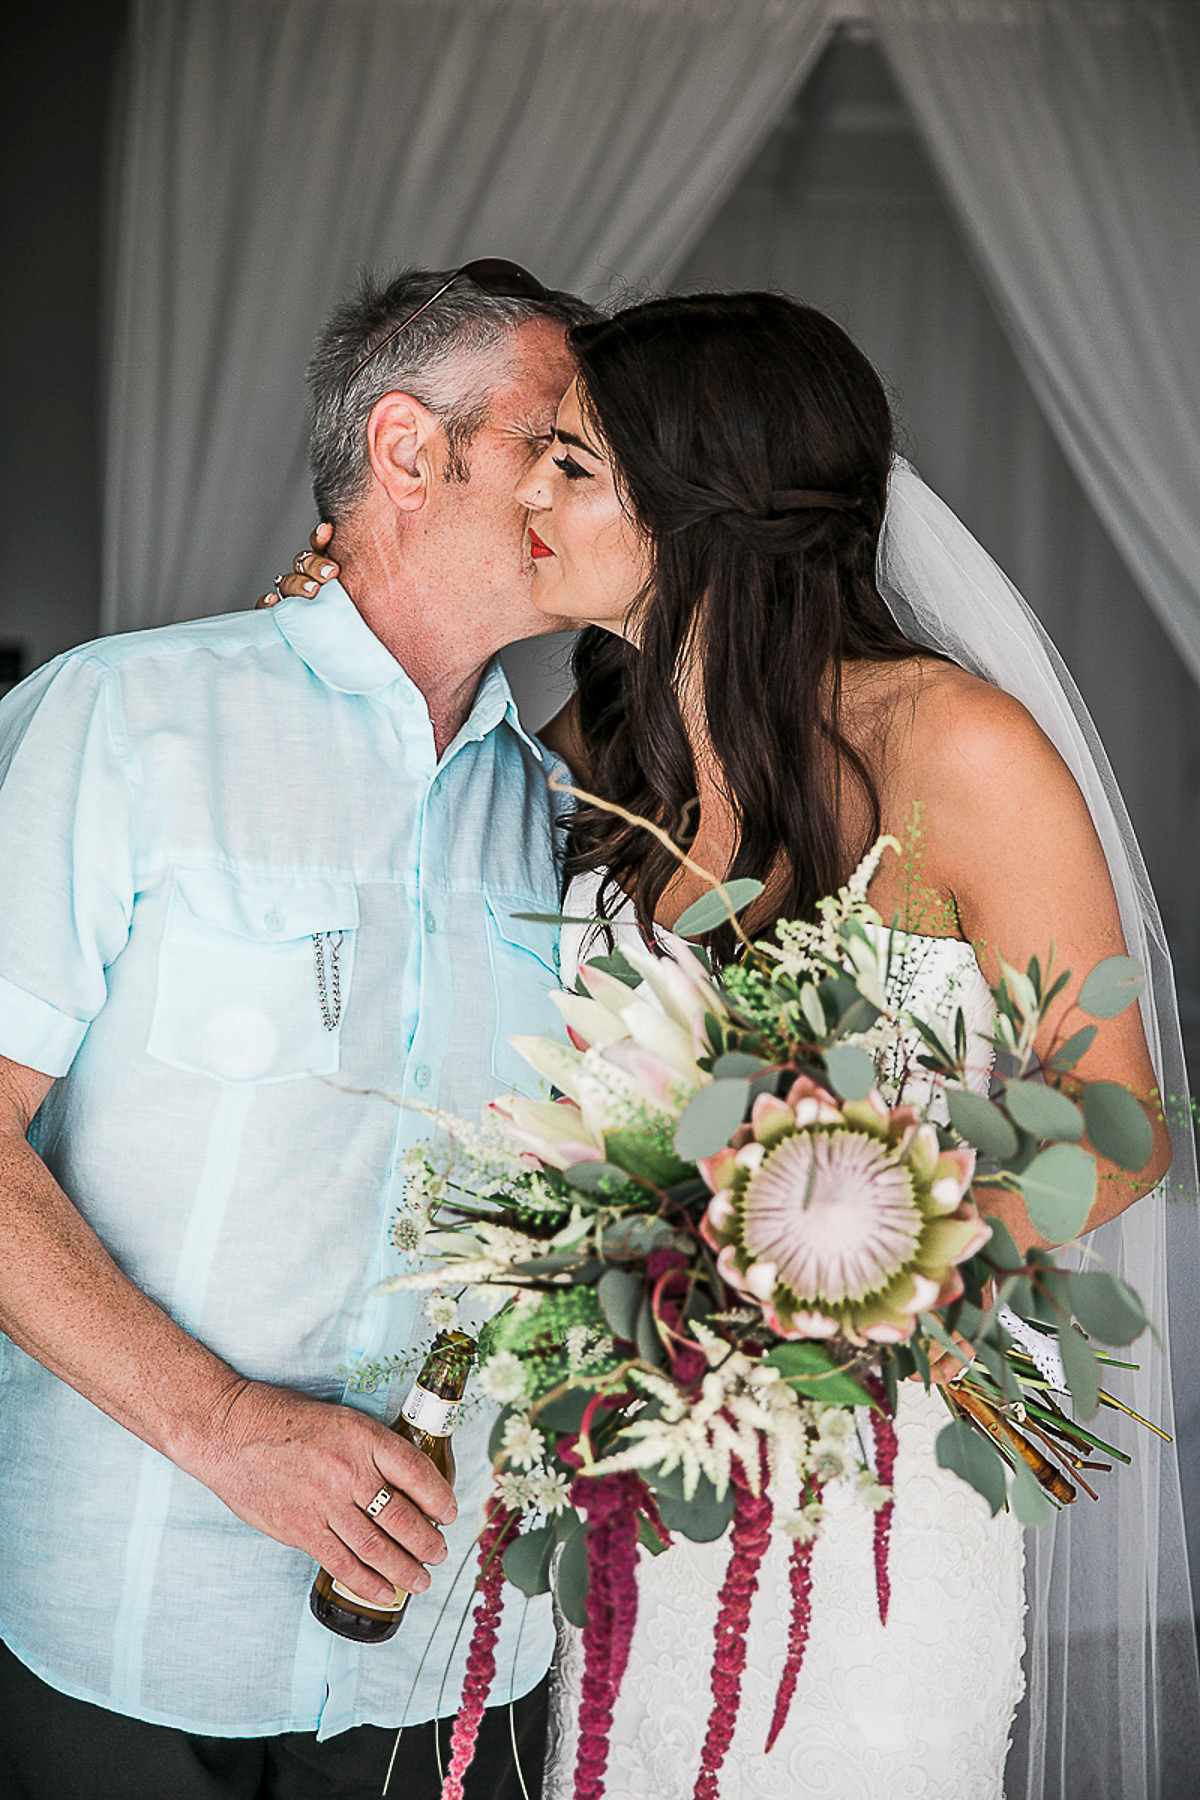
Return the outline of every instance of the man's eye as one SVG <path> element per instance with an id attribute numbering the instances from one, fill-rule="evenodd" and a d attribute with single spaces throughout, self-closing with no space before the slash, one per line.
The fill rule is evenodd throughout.
<path id="1" fill-rule="evenodd" d="M 560 469 L 566 478 L 571 481 L 591 478 L 590 472 L 585 469 L 573 458 L 568 453 L 553 459 L 556 467 Z"/>

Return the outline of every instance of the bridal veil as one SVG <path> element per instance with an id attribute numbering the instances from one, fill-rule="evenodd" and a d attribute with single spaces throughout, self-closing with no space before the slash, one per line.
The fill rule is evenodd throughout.
<path id="1" fill-rule="evenodd" d="M 1177 1450 L 1130 1421 L 1103 1427 L 1133 1459 L 1106 1478 L 1097 1504 L 1083 1496 L 1027 1541 L 1027 1696 L 1019 1715 L 1006 1784 L 1007 1800 L 1160 1800 L 1186 1793 L 1200 1763 L 1200 1695 Z M 894 463 L 877 569 L 881 592 L 906 636 L 946 655 L 1020 700 L 1058 749 L 1085 797 L 1108 861 L 1128 949 L 1147 971 L 1141 1015 L 1171 1125 L 1174 1159 L 1167 1181 L 1090 1237 L 1091 1249 L 1137 1290 L 1158 1333 L 1131 1348 L 1142 1368 L 1113 1380 L 1113 1390 L 1137 1412 L 1173 1433 L 1170 1353 L 1196 1334 L 1192 1313 L 1200 1304 L 1200 1215 L 1196 1202 L 1196 1159 L 1174 982 L 1163 927 L 1135 836 L 1102 745 L 1073 680 L 1045 632 L 1015 588 L 964 526 L 903 460 Z M 1174 1292 L 1192 1303 L 1171 1315 L 1168 1264 Z"/>

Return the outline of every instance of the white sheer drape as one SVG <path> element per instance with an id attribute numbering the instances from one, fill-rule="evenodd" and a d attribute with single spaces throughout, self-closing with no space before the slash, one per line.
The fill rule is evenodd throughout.
<path id="1" fill-rule="evenodd" d="M 1078 477 L 1178 650 L 1200 680 L 1200 512 L 1195 501 L 1200 463 L 1200 235 L 1200 9 L 1193 0 L 870 0 L 881 43 L 916 118 L 1023 366 Z"/>
<path id="2" fill-rule="evenodd" d="M 601 293 L 613 282 L 650 280 L 687 248 L 806 75 L 827 34 L 827 0 L 203 0 L 135 0 L 124 141 L 118 169 L 106 483 L 103 625 L 113 631 L 244 606 L 306 537 L 311 521 L 305 442 L 303 372 L 314 329 L 363 264 L 455 265 L 473 255 L 507 254 L 556 285 Z"/>

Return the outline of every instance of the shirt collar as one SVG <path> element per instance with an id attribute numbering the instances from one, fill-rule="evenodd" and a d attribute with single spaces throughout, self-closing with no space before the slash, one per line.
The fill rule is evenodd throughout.
<path id="1" fill-rule="evenodd" d="M 353 694 L 372 694 L 398 683 L 407 695 L 425 701 L 403 667 L 368 626 L 339 580 L 333 579 L 323 584 L 316 598 L 286 600 L 272 608 L 272 616 L 282 636 L 318 678 L 333 689 Z M 508 682 L 498 657 L 490 661 L 459 739 L 481 740 L 501 723 L 508 723 L 542 762 L 544 750 L 521 723 Z"/>

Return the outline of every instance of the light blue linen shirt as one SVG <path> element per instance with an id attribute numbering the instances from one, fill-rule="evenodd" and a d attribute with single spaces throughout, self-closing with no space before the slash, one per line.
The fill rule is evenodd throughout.
<path id="1" fill-rule="evenodd" d="M 389 1231 L 402 1197 L 404 1147 L 430 1134 L 427 1117 L 394 1101 L 409 1098 L 473 1118 L 492 1093 L 538 1085 L 507 1043 L 511 1033 L 555 1030 L 556 932 L 512 915 L 558 909 L 546 764 L 521 727 L 499 666 L 486 673 L 469 719 L 439 760 L 422 696 L 335 582 L 317 600 L 100 641 L 62 657 L 15 689 L 0 710 L 0 1053 L 56 1077 L 30 1139 L 124 1270 L 183 1326 L 243 1373 L 394 1417 L 401 1395 L 347 1393 L 346 1370 L 429 1342 L 419 1297 L 373 1291 L 403 1264 Z M 326 1632 L 308 1613 L 312 1560 L 246 1526 L 214 1496 L 0 1336 L 0 1635 L 30 1668 L 61 1691 L 152 1722 L 225 1737 L 411 1723 L 457 1710 L 469 1630 L 456 1635 L 476 1574 L 473 1546 L 490 1477 L 485 1408 L 455 1432 L 460 1510 L 447 1557 L 388 1645 L 359 1648 Z M 527 1692 L 549 1665 L 549 1608 L 509 1592 L 492 1703 Z M 340 1019 L 328 1030 L 317 990 L 313 934 L 340 933 Z M 335 1010 L 326 940 L 329 1015 Z"/>

